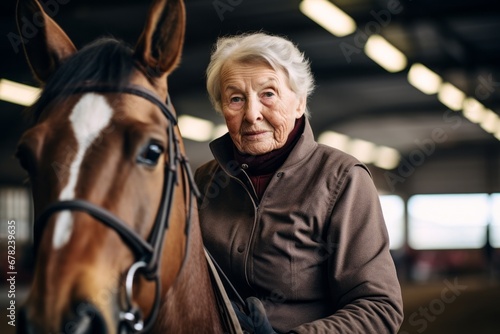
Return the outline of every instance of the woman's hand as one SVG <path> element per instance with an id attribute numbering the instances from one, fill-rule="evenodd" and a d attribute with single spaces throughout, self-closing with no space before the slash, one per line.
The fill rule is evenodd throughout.
<path id="1" fill-rule="evenodd" d="M 267 317 L 266 312 L 262 303 L 258 298 L 254 297 L 250 297 L 245 300 L 246 307 L 249 313 L 247 314 L 240 310 L 238 306 L 233 303 L 233 307 L 244 332 L 248 333 L 257 334 L 276 334 L 269 321 Z"/>

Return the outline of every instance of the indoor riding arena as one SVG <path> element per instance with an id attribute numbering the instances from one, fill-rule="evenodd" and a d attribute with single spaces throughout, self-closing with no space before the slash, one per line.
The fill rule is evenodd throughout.
<path id="1" fill-rule="evenodd" d="M 151 170 L 165 152 L 165 183 L 121 177 L 117 190 L 102 200 L 107 204 L 126 194 L 130 199 L 123 212 L 140 202 L 153 207 L 134 216 L 153 221 L 161 199 L 174 216 L 181 210 L 168 188 L 179 184 L 193 196 L 179 196 L 191 206 L 195 203 L 193 172 L 213 158 L 209 143 L 229 132 L 224 118 L 212 106 L 206 87 L 206 72 L 216 38 L 248 32 L 263 32 L 288 38 L 306 55 L 315 81 L 315 89 L 307 100 L 308 120 L 316 142 L 350 154 L 367 167 L 379 196 L 390 248 L 402 294 L 404 317 L 399 334 L 500 334 L 500 8 L 494 0 L 185 0 L 185 34 L 161 44 L 151 27 L 171 24 L 175 33 L 183 14 L 168 16 L 184 2 L 176 0 L 154 1 L 146 0 L 2 0 L 0 6 L 0 322 L 0 333 L 40 333 L 26 328 L 31 313 L 64 322 L 63 303 L 52 295 L 78 297 L 82 288 L 91 289 L 105 304 L 115 297 L 130 308 L 135 295 L 144 294 L 144 286 L 154 295 L 155 283 L 136 288 L 135 270 L 159 270 L 154 246 L 181 252 L 188 248 L 189 229 L 178 228 L 180 238 L 174 237 L 175 223 L 157 226 L 159 245 L 143 238 L 126 223 L 128 217 L 115 218 L 113 204 L 105 212 L 71 200 L 91 189 L 93 176 L 113 179 L 128 169 L 99 136 L 83 132 L 64 138 L 63 125 L 70 126 L 74 119 L 45 130 L 45 138 L 27 130 L 45 119 L 50 108 L 62 113 L 78 92 L 110 96 L 128 94 L 116 108 L 159 110 L 156 124 L 168 124 L 166 150 L 150 140 L 142 160 Z M 53 83 L 37 62 L 55 65 L 74 46 L 67 44 L 44 58 L 38 46 L 57 44 L 63 38 L 48 33 L 63 30 L 78 51 L 100 37 L 115 38 L 135 49 L 133 66 L 146 67 L 146 78 L 123 90 L 111 91 L 98 86 L 79 86 L 61 100 L 53 97 L 68 90 Z M 103 223 L 72 227 L 82 232 L 63 242 L 51 246 L 47 231 L 66 237 L 49 218 L 41 222 L 39 216 L 51 204 L 51 215 L 71 214 L 67 207 L 53 207 L 52 198 L 83 211 L 72 215 Z M 151 262 L 135 262 L 138 267 L 107 274 L 108 267 L 121 266 L 118 260 L 104 266 L 106 254 L 80 246 L 83 233 L 88 240 L 110 240 L 107 249 L 127 250 L 120 259 L 146 255 Z M 86 158 L 81 146 L 91 147 L 104 170 L 80 171 L 81 192 L 65 189 L 57 198 L 57 184 L 75 178 L 75 160 Z M 177 64 L 167 68 L 147 62 L 150 48 L 177 45 L 176 51 L 155 49 L 150 54 Z M 167 89 L 153 91 L 155 70 L 168 77 L 168 99 L 159 98 Z M 332 254 L 339 246 L 326 235 L 315 254 Z M 107 333 L 93 328 L 67 325 L 56 333 Z M 215 199 L 229 183 L 222 175 L 215 175 L 217 187 L 208 196 Z M 88 131 L 107 116 L 88 109 Z M 29 311 L 22 311 L 33 286 L 39 298 Z M 114 131 L 116 151 L 130 146 L 119 131 Z M 47 87 L 57 87 L 50 98 L 41 95 L 47 81 Z M 82 284 L 78 289 L 64 283 L 70 276 Z M 88 266 L 86 256 L 93 254 L 100 266 Z M 58 257 L 66 266 L 54 267 L 51 257 Z M 72 310 L 94 316 L 95 308 Z M 184 267 L 185 258 L 173 264 L 172 270 Z M 109 315 L 103 314 L 101 326 L 109 325 Z M 136 309 L 131 308 L 124 315 L 134 318 Z M 65 253 L 69 244 L 79 255 Z M 148 192 L 148 187 L 162 190 L 158 195 Z M 186 223 L 199 216 L 190 211 Z M 139 124 L 129 131 L 138 137 Z M 78 158 L 57 160 L 55 155 Z M 360 244 L 356 247 L 369 249 L 370 244 Z M 71 82 L 79 74 L 65 76 Z M 353 329 L 341 334 L 362 333 Z M 139 82 L 149 89 L 136 88 Z M 292 194 L 272 194 L 284 198 Z M 176 121 L 180 132 L 173 131 Z"/>

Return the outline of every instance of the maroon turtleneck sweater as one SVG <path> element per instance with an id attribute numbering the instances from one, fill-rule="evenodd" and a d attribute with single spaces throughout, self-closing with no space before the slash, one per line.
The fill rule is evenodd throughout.
<path id="1" fill-rule="evenodd" d="M 300 137 L 304 130 L 305 118 L 305 115 L 296 120 L 294 127 L 290 133 L 284 146 L 280 148 L 264 154 L 256 156 L 240 153 L 233 144 L 234 156 L 235 158 L 243 169 L 247 172 L 254 187 L 258 198 L 261 199 L 263 194 L 269 183 L 275 171 L 283 164 Z"/>

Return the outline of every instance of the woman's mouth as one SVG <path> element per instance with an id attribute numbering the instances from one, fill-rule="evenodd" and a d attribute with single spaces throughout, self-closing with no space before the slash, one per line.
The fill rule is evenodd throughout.
<path id="1" fill-rule="evenodd" d="M 268 132 L 264 130 L 258 130 L 256 131 L 250 131 L 243 133 L 243 137 L 249 140 L 258 140 L 262 137 Z"/>

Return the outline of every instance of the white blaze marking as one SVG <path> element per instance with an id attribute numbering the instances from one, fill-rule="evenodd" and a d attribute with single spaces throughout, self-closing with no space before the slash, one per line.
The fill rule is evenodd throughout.
<path id="1" fill-rule="evenodd" d="M 59 196 L 59 200 L 69 200 L 75 198 L 75 190 L 79 176 L 81 164 L 87 150 L 101 132 L 109 123 L 113 115 L 113 111 L 103 96 L 92 93 L 88 93 L 83 96 L 74 107 L 69 118 L 77 143 L 76 154 L 70 166 L 68 181 L 66 185 L 62 190 Z M 64 211 L 57 215 L 53 237 L 53 247 L 58 250 L 65 245 L 70 239 L 73 226 L 73 218 L 70 211 Z"/>

